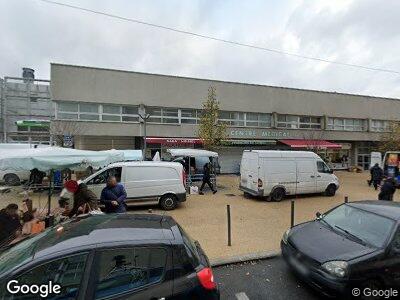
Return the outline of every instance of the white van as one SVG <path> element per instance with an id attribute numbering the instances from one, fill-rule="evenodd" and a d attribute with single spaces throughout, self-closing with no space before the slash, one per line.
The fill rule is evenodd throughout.
<path id="1" fill-rule="evenodd" d="M 172 210 L 181 202 L 186 201 L 186 192 L 184 182 L 183 166 L 179 163 L 167 162 L 139 161 L 141 162 L 127 162 L 113 163 L 82 180 L 96 195 L 100 199 L 102 190 L 106 185 L 107 178 L 111 176 L 115 176 L 119 182 L 123 184 L 127 193 L 126 205 L 140 205 L 159 204 L 164 210 Z"/>
<path id="2" fill-rule="evenodd" d="M 247 194 L 264 197 L 268 196 L 268 201 L 281 201 L 285 195 L 289 195 L 315 193 L 320 193 L 325 192 L 326 195 L 333 196 L 339 187 L 339 181 L 332 171 L 318 155 L 312 152 L 300 151 L 283 151 L 261 150 L 244 150 L 241 162 L 241 179 L 239 188 Z"/>

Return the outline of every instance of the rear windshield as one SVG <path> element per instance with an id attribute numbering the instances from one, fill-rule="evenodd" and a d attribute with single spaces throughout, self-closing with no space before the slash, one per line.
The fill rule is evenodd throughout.
<path id="1" fill-rule="evenodd" d="M 197 267 L 200 263 L 200 257 L 198 252 L 197 247 L 194 240 L 179 226 L 178 226 L 181 233 L 184 245 L 186 249 L 187 253 L 190 258 L 193 267 Z"/>

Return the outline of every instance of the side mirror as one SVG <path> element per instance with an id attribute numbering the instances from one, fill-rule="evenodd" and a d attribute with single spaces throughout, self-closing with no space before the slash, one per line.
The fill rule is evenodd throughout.
<path id="1" fill-rule="evenodd" d="M 316 215 L 317 220 L 321 219 L 322 218 L 322 214 L 319 212 L 317 212 Z"/>
<path id="2" fill-rule="evenodd" d="M 334 173 L 332 169 L 329 169 L 328 173 L 331 174 L 333 174 Z"/>

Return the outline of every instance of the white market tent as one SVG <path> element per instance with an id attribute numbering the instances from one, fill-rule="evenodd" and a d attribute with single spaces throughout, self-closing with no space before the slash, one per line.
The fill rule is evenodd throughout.
<path id="1" fill-rule="evenodd" d="M 57 147 L 46 147 L 44 148 L 14 149 L 0 150 L 0 170 L 28 171 L 36 168 L 41 171 L 46 171 L 66 169 L 72 169 L 90 166 L 100 168 L 108 165 L 111 163 L 125 160 L 123 152 L 115 152 L 95 151 L 81 150 Z"/>
<path id="2" fill-rule="evenodd" d="M 189 149 L 170 149 L 166 150 L 171 154 L 172 157 L 218 157 L 218 153 L 216 152 L 200 149 L 193 149 L 187 148 Z"/>
<path id="3" fill-rule="evenodd" d="M 142 160 L 143 156 L 142 155 L 142 150 L 122 150 L 110 149 L 112 150 L 108 150 L 100 151 L 101 152 L 109 153 L 111 154 L 122 153 L 123 157 L 123 161 L 138 161 Z"/>

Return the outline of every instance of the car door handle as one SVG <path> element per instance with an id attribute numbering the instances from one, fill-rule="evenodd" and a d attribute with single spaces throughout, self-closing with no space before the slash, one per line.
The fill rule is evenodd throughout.
<path id="1" fill-rule="evenodd" d="M 315 176 L 313 175 L 309 176 L 312 178 L 315 178 Z"/>
<path id="2" fill-rule="evenodd" d="M 321 176 L 320 175 L 316 176 L 320 178 Z"/>

